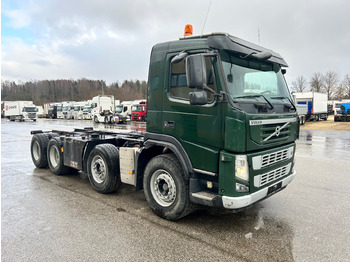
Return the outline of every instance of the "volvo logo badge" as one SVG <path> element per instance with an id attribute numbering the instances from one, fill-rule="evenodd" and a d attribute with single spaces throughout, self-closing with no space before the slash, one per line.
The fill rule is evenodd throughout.
<path id="1" fill-rule="evenodd" d="M 281 130 L 285 128 L 290 122 L 285 123 L 283 126 L 278 126 L 276 127 L 274 132 L 263 140 L 264 142 L 270 139 L 270 138 L 274 136 L 278 137 L 280 134 Z"/>
<path id="2" fill-rule="evenodd" d="M 275 130 L 275 134 L 277 138 L 280 134 L 281 127 L 279 126 L 277 126 Z"/>

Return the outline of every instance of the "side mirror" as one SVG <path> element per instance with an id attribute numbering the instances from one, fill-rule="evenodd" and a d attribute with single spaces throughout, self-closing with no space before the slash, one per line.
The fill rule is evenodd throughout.
<path id="1" fill-rule="evenodd" d="M 181 52 L 177 55 L 171 60 L 171 63 L 175 63 L 174 64 L 178 63 L 188 56 L 188 53 L 184 51 Z"/>
<path id="2" fill-rule="evenodd" d="M 206 66 L 204 56 L 203 56 L 199 54 L 195 54 L 197 55 L 192 55 L 187 57 L 186 60 L 186 68 L 187 84 L 189 88 L 202 88 L 206 83 L 206 78 L 207 80 L 206 73 Z"/>
<path id="3" fill-rule="evenodd" d="M 191 92 L 189 93 L 190 103 L 192 105 L 203 105 L 207 104 L 208 100 L 207 97 L 207 93 L 203 90 L 204 91 L 199 91 Z"/>

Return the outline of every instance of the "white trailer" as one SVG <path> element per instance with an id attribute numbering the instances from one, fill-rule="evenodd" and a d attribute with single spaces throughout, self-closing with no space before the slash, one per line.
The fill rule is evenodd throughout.
<path id="1" fill-rule="evenodd" d="M 314 119 L 314 120 L 319 121 L 320 119 L 327 120 L 328 116 L 328 99 L 327 94 L 323 93 L 313 92 L 295 92 L 297 93 L 293 93 L 297 105 L 306 105 L 307 109 L 306 120 L 311 119 L 309 120 Z"/>
<path id="2" fill-rule="evenodd" d="M 92 117 L 95 123 L 103 122 L 106 123 L 111 123 L 115 108 L 115 100 L 113 95 L 100 95 L 92 98 L 92 107 L 91 114 L 92 112 Z"/>
<path id="3" fill-rule="evenodd" d="M 11 121 L 19 120 L 20 121 L 30 120 L 35 121 L 37 120 L 37 114 L 36 116 L 37 109 L 35 105 L 34 105 L 32 101 L 14 101 L 8 102 L 10 101 L 5 101 L 4 105 L 5 113 L 5 117 L 6 117 Z"/>

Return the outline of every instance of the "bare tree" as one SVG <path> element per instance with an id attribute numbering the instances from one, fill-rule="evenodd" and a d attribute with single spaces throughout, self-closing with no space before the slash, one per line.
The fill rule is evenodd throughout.
<path id="1" fill-rule="evenodd" d="M 296 92 L 303 92 L 308 90 L 307 80 L 306 79 L 304 76 L 298 76 L 296 80 L 294 81 L 292 81 L 292 90 Z"/>
<path id="2" fill-rule="evenodd" d="M 343 99 L 344 98 L 350 99 L 350 76 L 348 73 L 347 76 L 346 74 L 342 83 L 343 91 L 344 89 L 343 95 L 344 95 Z"/>
<path id="3" fill-rule="evenodd" d="M 323 75 L 319 72 L 317 72 L 313 74 L 310 82 L 311 90 L 311 91 L 316 92 L 321 92 L 324 86 L 324 79 Z"/>
<path id="4" fill-rule="evenodd" d="M 337 73 L 333 71 L 327 71 L 324 77 L 324 90 L 327 95 L 329 100 L 332 99 L 336 91 L 338 82 L 339 82 Z"/>

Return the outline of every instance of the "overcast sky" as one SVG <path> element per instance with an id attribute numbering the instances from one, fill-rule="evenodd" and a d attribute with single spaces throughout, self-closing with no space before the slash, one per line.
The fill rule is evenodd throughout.
<path id="1" fill-rule="evenodd" d="M 350 74 L 350 0 L 296 0 L 292 1 L 270 0 L 188 0 L 130 0 L 126 1 L 114 0 L 1 0 L 1 80 L 25 81 L 50 79 L 76 79 L 83 78 L 104 80 L 108 83 L 133 79 L 147 80 L 150 51 L 154 44 L 177 39 L 183 35 L 184 25 L 193 24 L 194 34 L 201 34 L 206 20 L 203 33 L 225 32 L 271 49 L 282 55 L 289 65 L 286 78 L 289 85 L 298 76 L 302 75 L 309 80 L 314 72 L 324 73 L 328 71 L 336 71 L 341 81 L 346 74 Z M 206 21 L 209 5 L 210 10 Z"/>

